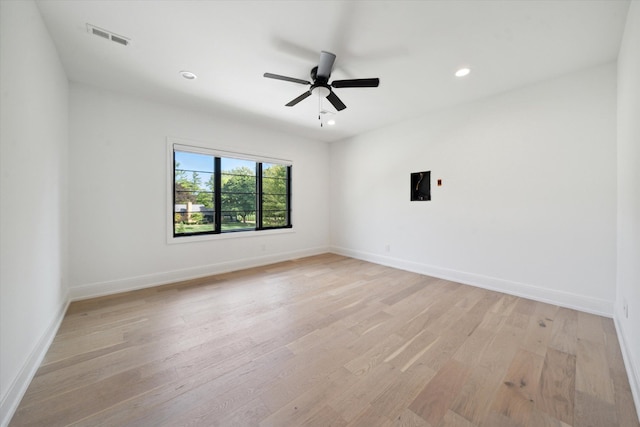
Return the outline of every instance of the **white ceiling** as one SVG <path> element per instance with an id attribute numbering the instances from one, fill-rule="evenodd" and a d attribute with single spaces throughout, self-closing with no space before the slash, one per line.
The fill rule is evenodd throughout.
<path id="1" fill-rule="evenodd" d="M 180 106 L 195 107 L 209 114 L 235 115 L 315 139 L 334 141 L 438 109 L 512 89 L 554 76 L 616 60 L 629 0 L 613 0 L 395 1 L 118 1 L 40 0 L 38 6 L 58 50 L 69 79 Z M 337 57 L 331 79 L 380 77 L 379 88 L 344 88 L 334 90 L 348 108 L 336 114 L 336 126 L 319 128 L 317 98 L 311 97 L 290 108 L 283 105 L 309 88 L 302 85 L 262 77 L 267 72 L 308 80 L 310 69 L 317 64 L 320 50 L 332 51 Z M 125 47 L 87 33 L 87 23 L 130 38 L 131 44 Z M 468 65 L 473 72 L 465 78 L 454 78 L 455 69 Z M 198 74 L 197 80 L 187 81 L 177 73 L 184 69 Z M 322 107 L 334 111 L 326 99 Z"/>

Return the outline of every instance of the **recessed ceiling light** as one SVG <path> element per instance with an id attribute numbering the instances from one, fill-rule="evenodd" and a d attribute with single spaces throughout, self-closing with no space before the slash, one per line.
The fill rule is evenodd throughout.
<path id="1" fill-rule="evenodd" d="M 331 119 L 327 121 L 327 124 L 332 126 L 335 125 L 336 121 L 332 119 Z"/>
<path id="2" fill-rule="evenodd" d="M 184 78 L 189 80 L 193 80 L 197 78 L 197 75 L 189 71 L 180 71 L 179 74 Z"/>
<path id="3" fill-rule="evenodd" d="M 470 72 L 471 71 L 470 69 L 465 67 L 466 68 L 461 68 L 456 71 L 455 74 L 456 77 L 462 77 L 467 76 Z"/>

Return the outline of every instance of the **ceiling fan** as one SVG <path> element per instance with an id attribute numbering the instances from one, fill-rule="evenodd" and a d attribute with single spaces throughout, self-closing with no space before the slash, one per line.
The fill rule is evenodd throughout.
<path id="1" fill-rule="evenodd" d="M 264 77 L 269 78 L 297 83 L 310 86 L 309 90 L 287 103 L 286 106 L 291 107 L 297 104 L 314 93 L 318 93 L 319 97 L 324 97 L 339 111 L 343 110 L 347 107 L 333 91 L 332 88 L 379 87 L 379 78 L 335 80 L 329 85 L 329 80 L 336 56 L 335 54 L 325 51 L 321 51 L 320 58 L 318 66 L 312 68 L 310 74 L 312 82 L 300 79 L 269 73 L 264 73 Z"/>

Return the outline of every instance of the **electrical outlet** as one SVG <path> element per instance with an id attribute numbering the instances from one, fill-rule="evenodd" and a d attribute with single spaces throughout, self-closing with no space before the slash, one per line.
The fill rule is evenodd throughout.
<path id="1" fill-rule="evenodd" d="M 390 252 L 391 248 L 390 250 L 390 244 L 386 244 L 385 246 L 385 250 L 386 252 Z"/>
<path id="2" fill-rule="evenodd" d="M 628 304 L 626 299 L 623 299 L 623 311 L 626 319 L 627 318 L 628 320 Z"/>

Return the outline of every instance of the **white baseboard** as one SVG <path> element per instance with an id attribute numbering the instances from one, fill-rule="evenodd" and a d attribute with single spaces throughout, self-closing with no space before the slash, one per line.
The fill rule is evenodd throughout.
<path id="1" fill-rule="evenodd" d="M 624 363 L 636 410 L 639 420 L 640 418 L 640 366 L 634 365 L 634 361 L 625 337 L 625 331 L 616 313 L 613 317 L 617 335 L 620 345 Z"/>
<path id="2" fill-rule="evenodd" d="M 276 263 L 309 256 L 317 255 L 329 252 L 328 247 L 319 247 L 310 249 L 272 254 L 264 256 L 224 262 L 183 269 L 125 278 L 121 279 L 75 286 L 70 288 L 70 300 L 75 301 L 151 287 L 213 275 Z"/>
<path id="3" fill-rule="evenodd" d="M 587 297 L 582 295 L 555 290 L 478 274 L 438 267 L 362 251 L 354 250 L 338 247 L 331 247 L 331 252 L 342 255 L 391 267 L 426 275 L 455 282 L 469 285 L 560 306 L 607 317 L 613 317 L 613 310 L 614 302 L 596 298 Z"/>
<path id="4" fill-rule="evenodd" d="M 10 386 L 7 392 L 0 402 L 0 426 L 7 427 L 10 421 L 18 407 L 28 387 L 36 373 L 57 332 L 69 305 L 69 298 L 67 297 L 50 323 L 44 334 L 41 337 L 34 348 L 26 359 L 20 371 Z"/>

